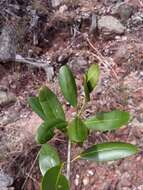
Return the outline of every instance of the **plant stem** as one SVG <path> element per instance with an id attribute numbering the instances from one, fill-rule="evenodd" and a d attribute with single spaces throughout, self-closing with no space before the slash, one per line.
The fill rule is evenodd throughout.
<path id="1" fill-rule="evenodd" d="M 84 110 L 86 103 L 86 98 L 84 96 L 83 103 L 79 112 L 78 115 L 80 117 Z"/>
<path id="2" fill-rule="evenodd" d="M 71 163 L 79 159 L 80 157 L 80 155 L 77 156 L 71 160 Z"/>
<path id="3" fill-rule="evenodd" d="M 71 142 L 69 138 L 68 142 L 68 146 L 67 159 L 67 179 L 70 180 L 70 167 L 71 153 Z"/>

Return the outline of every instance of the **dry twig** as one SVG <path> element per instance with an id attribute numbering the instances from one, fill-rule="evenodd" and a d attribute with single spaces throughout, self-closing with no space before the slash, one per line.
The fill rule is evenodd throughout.
<path id="1" fill-rule="evenodd" d="M 110 68 L 114 75 L 117 80 L 118 80 L 118 77 L 116 72 L 115 71 L 106 59 L 98 50 L 96 47 L 95 49 L 95 47 L 89 39 L 90 38 L 86 38 L 87 41 L 90 46 L 95 52 L 96 53 L 92 53 L 100 62 L 106 66 L 108 66 Z"/>

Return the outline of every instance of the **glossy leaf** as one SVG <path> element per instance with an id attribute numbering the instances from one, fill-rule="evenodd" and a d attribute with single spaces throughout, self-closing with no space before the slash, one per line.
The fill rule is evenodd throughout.
<path id="1" fill-rule="evenodd" d="M 36 135 L 35 139 L 38 144 L 43 144 L 50 140 L 54 135 L 53 129 L 50 129 L 49 126 L 46 125 L 46 123 L 42 123 L 39 127 L 36 133 Z"/>
<path id="2" fill-rule="evenodd" d="M 48 170 L 44 176 L 42 181 L 41 190 L 69 190 L 69 184 L 66 178 L 66 177 L 61 174 L 61 165 L 57 165 L 59 166 L 56 166 Z"/>
<path id="3" fill-rule="evenodd" d="M 65 98 L 72 106 L 76 107 L 77 105 L 77 89 L 75 80 L 73 75 L 71 71 L 68 66 L 65 65 L 61 67 L 59 73 L 59 81 L 62 92 Z"/>
<path id="4" fill-rule="evenodd" d="M 48 170 L 53 167 L 60 164 L 60 160 L 57 152 L 55 148 L 48 144 L 44 144 L 44 146 L 43 144 L 40 150 L 39 157 L 39 165 L 42 175 L 44 175 L 47 171 Z"/>
<path id="5" fill-rule="evenodd" d="M 87 128 L 95 130 L 104 131 L 109 131 L 114 130 L 121 127 L 122 126 L 128 123 L 130 117 L 128 112 L 117 110 L 113 110 L 115 111 L 99 113 L 94 117 L 92 117 L 88 119 L 85 122 L 84 120 L 86 127 L 87 125 Z"/>
<path id="6" fill-rule="evenodd" d="M 29 99 L 29 103 L 33 111 L 39 115 L 39 117 L 40 117 L 44 120 L 46 120 L 46 117 L 41 106 L 40 101 L 39 103 L 39 98 L 37 97 L 30 97 Z"/>
<path id="7" fill-rule="evenodd" d="M 57 97 L 48 87 L 44 86 L 40 89 L 39 96 L 39 100 L 45 115 L 47 116 L 45 117 L 49 120 L 56 118 L 65 120 L 65 117 L 63 109 Z"/>
<path id="8" fill-rule="evenodd" d="M 87 84 L 87 75 L 84 75 L 84 90 L 85 94 L 86 102 L 90 101 L 90 95 L 89 90 Z"/>
<path id="9" fill-rule="evenodd" d="M 58 122 L 55 126 L 55 128 L 56 128 L 62 131 L 64 128 L 65 130 L 68 124 L 66 121 L 62 121 L 62 120 Z"/>
<path id="10" fill-rule="evenodd" d="M 54 133 L 55 132 L 53 132 L 55 128 L 57 128 L 61 130 L 65 128 L 66 128 L 67 124 L 67 122 L 60 119 L 54 119 L 56 120 L 47 121 L 40 125 L 40 126 L 37 131 L 36 135 L 36 139 L 37 143 L 42 144 L 46 143 L 49 140 L 53 137 Z"/>
<path id="11" fill-rule="evenodd" d="M 76 142 L 84 142 L 82 141 L 86 140 L 88 134 L 88 130 L 83 122 L 80 118 L 76 117 L 69 125 L 68 130 L 68 134 L 71 141 Z"/>
<path id="12" fill-rule="evenodd" d="M 106 143 L 98 144 L 91 147 L 86 150 L 80 154 L 80 158 L 84 159 L 91 160 L 99 162 L 109 161 L 116 160 L 130 156 L 134 154 L 138 153 L 138 150 L 136 146 L 128 143 L 118 142 L 108 142 Z"/>
<path id="13" fill-rule="evenodd" d="M 92 64 L 89 69 L 87 73 L 87 84 L 89 92 L 89 93 L 93 91 L 93 90 L 96 86 L 98 82 L 99 78 L 100 72 L 99 66 L 96 64 Z"/>

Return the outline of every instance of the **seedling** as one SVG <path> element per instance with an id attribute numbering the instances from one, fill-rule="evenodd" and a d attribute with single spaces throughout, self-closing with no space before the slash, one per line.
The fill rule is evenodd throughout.
<path id="1" fill-rule="evenodd" d="M 102 162 L 116 160 L 130 156 L 139 152 L 136 146 L 128 143 L 122 142 L 105 142 L 100 144 L 96 144 L 81 152 L 74 158 L 70 159 L 70 151 L 71 143 L 78 143 L 83 144 L 92 130 L 104 132 L 105 131 L 113 131 L 119 128 L 128 123 L 130 118 L 129 113 L 124 111 L 118 110 L 114 110 L 110 112 L 104 112 L 98 113 L 94 116 L 90 117 L 86 119 L 83 118 L 83 112 L 85 109 L 87 102 L 89 102 L 92 91 L 96 88 L 99 79 L 100 71 L 98 64 L 92 64 L 84 76 L 84 99 L 83 104 L 79 107 L 77 88 L 76 84 L 75 79 L 72 72 L 69 67 L 65 65 L 60 68 L 59 75 L 59 83 L 62 93 L 64 97 L 70 105 L 76 108 L 76 114 L 74 118 L 70 118 L 70 121 L 67 121 L 65 115 L 63 108 L 59 101 L 57 97 L 48 87 L 44 86 L 39 90 L 38 96 L 32 97 L 29 98 L 29 102 L 34 112 L 35 112 L 42 118 L 43 122 L 39 127 L 37 131 L 36 138 L 36 143 L 41 144 L 41 148 L 39 152 L 39 165 L 42 176 L 41 186 L 41 190 L 70 190 L 70 184 L 69 180 L 70 174 L 70 163 L 78 159 L 93 160 L 91 161 Z M 55 129 L 59 130 L 67 136 L 69 140 L 68 145 L 67 162 L 62 162 L 55 148 L 51 145 L 46 142 L 50 141 L 54 137 L 54 133 Z M 62 173 L 63 165 L 67 165 L 67 178 Z"/>

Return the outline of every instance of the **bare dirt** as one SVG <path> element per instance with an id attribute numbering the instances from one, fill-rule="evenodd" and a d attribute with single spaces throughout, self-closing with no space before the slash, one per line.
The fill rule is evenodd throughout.
<path id="1" fill-rule="evenodd" d="M 129 111 L 131 115 L 131 121 L 127 126 L 117 130 L 116 132 L 106 133 L 93 132 L 84 144 L 84 149 L 93 144 L 106 141 L 123 141 L 132 143 L 137 145 L 141 151 L 138 155 L 118 161 L 99 164 L 94 162 L 77 161 L 71 165 L 71 190 L 143 190 L 143 156 L 142 152 L 143 148 L 143 42 L 143 9 L 142 2 L 137 0 L 121 1 L 129 5 L 133 5 L 133 10 L 129 14 L 120 12 L 116 7 L 119 3 L 118 1 L 100 1 L 93 0 L 89 1 L 69 1 L 59 6 L 50 13 L 52 19 L 46 23 L 48 27 L 47 34 L 48 45 L 40 40 L 39 45 L 33 47 L 33 53 L 37 56 L 41 55 L 41 59 L 50 59 L 54 71 L 54 75 L 51 81 L 47 81 L 47 77 L 44 71 L 39 69 L 24 65 L 20 66 L 17 63 L 5 64 L 0 71 L 0 86 L 4 86 L 17 97 L 17 102 L 0 108 L 0 168 L 15 179 L 12 186 L 15 190 L 19 190 L 24 187 L 27 190 L 38 190 L 41 176 L 38 167 L 38 161 L 35 165 L 28 179 L 27 178 L 31 166 L 35 160 L 38 151 L 40 147 L 34 142 L 34 136 L 37 128 L 41 122 L 38 116 L 32 112 L 27 102 L 29 96 L 36 94 L 41 85 L 45 84 L 57 93 L 69 117 L 74 114 L 74 110 L 69 108 L 61 95 L 57 79 L 58 70 L 61 65 L 66 63 L 70 65 L 75 74 L 80 98 L 83 94 L 83 90 L 81 87 L 83 77 L 83 73 L 91 63 L 95 62 L 99 64 L 101 71 L 100 80 L 97 89 L 92 95 L 92 102 L 88 104 L 84 116 L 87 117 L 93 115 L 99 111 L 108 111 L 116 108 Z M 118 19 L 125 27 L 125 32 L 121 35 L 111 31 L 110 35 L 95 28 L 95 31 L 90 31 L 92 13 L 96 13 L 99 18 L 102 16 L 111 15 Z M 50 142 L 57 147 L 62 159 L 66 161 L 67 139 L 62 135 L 57 133 L 55 138 Z M 72 144 L 72 158 L 81 151 L 81 147 Z M 114 13 L 115 8 L 119 11 Z M 30 44 L 26 45 L 31 48 Z M 27 53 L 25 48 L 25 54 Z"/>

